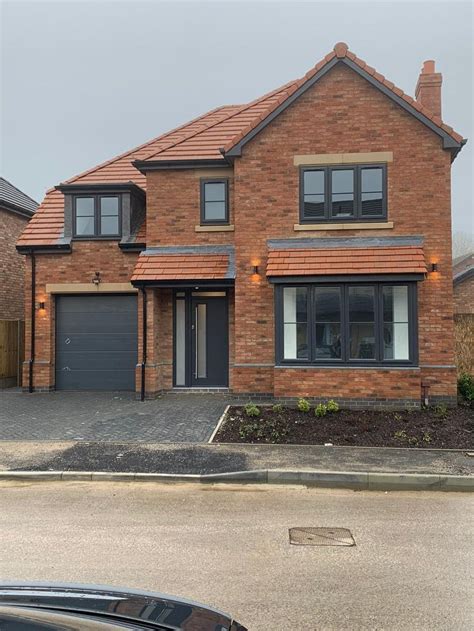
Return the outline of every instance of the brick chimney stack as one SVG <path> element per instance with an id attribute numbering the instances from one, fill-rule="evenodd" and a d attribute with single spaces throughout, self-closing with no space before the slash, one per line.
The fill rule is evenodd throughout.
<path id="1" fill-rule="evenodd" d="M 429 110 L 435 115 L 441 118 L 441 96 L 442 74 L 435 72 L 435 61 L 428 60 L 423 63 L 423 67 L 416 86 L 415 97 L 418 102 Z"/>

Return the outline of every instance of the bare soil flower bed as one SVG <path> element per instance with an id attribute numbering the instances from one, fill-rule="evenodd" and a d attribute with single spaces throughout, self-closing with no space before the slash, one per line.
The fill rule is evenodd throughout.
<path id="1" fill-rule="evenodd" d="M 329 413 L 321 417 L 316 416 L 313 408 L 306 413 L 293 408 L 277 406 L 276 411 L 270 406 L 257 406 L 260 414 L 248 417 L 243 406 L 232 406 L 229 410 L 213 442 L 228 443 L 319 444 L 331 443 L 337 446 L 363 446 L 468 449 L 474 445 L 473 435 L 474 425 L 474 409 L 467 405 L 459 405 L 454 408 L 438 407 L 419 410 L 401 411 L 345 410 Z"/>

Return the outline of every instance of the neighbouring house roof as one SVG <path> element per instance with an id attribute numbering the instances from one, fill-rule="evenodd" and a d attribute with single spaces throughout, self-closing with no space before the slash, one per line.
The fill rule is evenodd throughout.
<path id="1" fill-rule="evenodd" d="M 0 176 L 0 206 L 14 212 L 31 218 L 40 204 L 31 198 L 4 178 Z"/>
<path id="2" fill-rule="evenodd" d="M 296 240 L 268 241 L 269 251 L 266 274 L 269 277 L 346 275 L 383 274 L 426 274 L 427 270 L 421 240 L 414 238 L 363 239 L 355 238 L 345 239 L 304 239 Z"/>
<path id="3" fill-rule="evenodd" d="M 83 184 L 98 183 L 119 183 L 131 181 L 146 190 L 146 179 L 144 175 L 147 169 L 169 167 L 178 168 L 189 163 L 207 162 L 225 165 L 228 161 L 241 154 L 242 147 L 322 76 L 337 64 L 344 64 L 363 77 L 436 133 L 442 137 L 445 148 L 451 149 L 454 156 L 465 141 L 459 134 L 411 97 L 407 95 L 348 49 L 347 45 L 340 43 L 303 77 L 293 81 L 245 105 L 228 105 L 213 110 L 177 128 L 70 179 L 67 183 Z M 61 238 L 63 227 L 63 194 L 53 189 L 48 192 L 37 213 L 19 240 L 20 246 L 55 245 Z"/>
<path id="4" fill-rule="evenodd" d="M 474 272 L 474 253 L 470 253 L 459 257 L 453 260 L 453 282 L 455 286 L 467 279 L 473 276 Z"/>
<path id="5" fill-rule="evenodd" d="M 235 277 L 234 250 L 232 246 L 183 246 L 179 247 L 159 247 L 147 249 L 139 255 L 131 280 L 133 284 L 165 282 L 169 283 L 179 281 L 196 281 L 233 280 Z"/>

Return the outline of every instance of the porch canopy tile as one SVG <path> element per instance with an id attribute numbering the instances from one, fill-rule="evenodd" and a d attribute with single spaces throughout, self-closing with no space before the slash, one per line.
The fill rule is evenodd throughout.
<path id="1" fill-rule="evenodd" d="M 234 250 L 232 246 L 182 246 L 180 247 L 162 247 L 150 248 L 141 253 L 137 261 L 131 280 L 133 284 L 156 282 L 177 282 L 190 280 L 195 281 L 233 281 L 235 277 Z"/>
<path id="2" fill-rule="evenodd" d="M 268 277 L 323 276 L 387 274 L 411 274 L 422 275 L 427 273 L 421 237 L 391 237 L 387 238 L 304 239 L 272 240 L 267 242 L 269 249 L 266 274 Z"/>

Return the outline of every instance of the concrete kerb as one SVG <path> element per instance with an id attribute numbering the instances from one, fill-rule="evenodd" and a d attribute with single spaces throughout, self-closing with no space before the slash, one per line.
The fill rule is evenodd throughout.
<path id="1" fill-rule="evenodd" d="M 228 483 L 255 483 L 301 485 L 323 488 L 342 488 L 356 490 L 396 491 L 405 490 L 425 490 L 474 492 L 474 476 L 439 475 L 431 474 L 408 474 L 369 472 L 354 472 L 270 470 L 253 470 L 199 475 L 201 474 L 128 473 L 73 471 L 0 471 L 0 481 L 96 481 L 178 483 L 189 482 L 205 484 Z"/>

